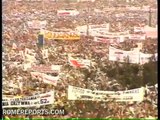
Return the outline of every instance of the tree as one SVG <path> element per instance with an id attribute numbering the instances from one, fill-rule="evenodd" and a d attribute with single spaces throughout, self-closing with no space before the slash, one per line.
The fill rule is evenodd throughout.
<path id="1" fill-rule="evenodd" d="M 150 62 L 143 65 L 143 80 L 145 84 L 151 85 L 155 85 L 157 82 L 157 62 L 154 62 L 150 61 Z"/>
<path id="2" fill-rule="evenodd" d="M 113 64 L 101 69 L 103 71 L 107 74 L 109 78 L 111 78 L 116 79 L 118 83 L 119 83 L 124 87 L 129 86 L 129 89 L 135 88 L 143 86 L 147 84 L 148 85 L 155 85 L 157 82 L 157 62 L 155 61 L 151 61 L 143 65 L 134 64 L 124 63 L 115 63 L 113 66 Z"/>
<path id="3" fill-rule="evenodd" d="M 113 66 L 114 65 L 106 67 L 110 69 L 106 69 L 106 74 L 107 72 L 108 77 L 116 79 L 118 83 L 119 83 L 124 87 L 129 86 L 130 89 L 140 87 L 143 85 L 143 80 L 141 75 L 139 75 L 139 65 L 137 64 L 121 63 L 119 64 L 118 62 L 117 65 Z"/>

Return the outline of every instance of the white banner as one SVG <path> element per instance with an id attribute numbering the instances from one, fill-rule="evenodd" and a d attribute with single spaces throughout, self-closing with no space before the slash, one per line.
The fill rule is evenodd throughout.
<path id="1" fill-rule="evenodd" d="M 28 21 L 27 24 L 29 28 L 34 29 L 41 29 L 46 27 L 47 21 L 44 21 L 34 20 L 32 21 Z"/>
<path id="2" fill-rule="evenodd" d="M 129 37 L 129 39 L 134 40 L 145 40 L 146 39 L 146 35 L 144 34 L 130 34 Z"/>
<path id="3" fill-rule="evenodd" d="M 54 103 L 54 91 L 51 91 L 43 94 L 41 94 L 32 96 L 20 97 L 14 97 L 16 96 L 11 97 L 7 97 L 3 96 L 2 101 L 2 108 L 8 108 L 19 107 L 17 108 L 22 107 L 33 107 L 52 104 Z"/>
<path id="4" fill-rule="evenodd" d="M 115 36 L 125 35 L 129 35 L 129 31 L 126 31 L 122 32 L 107 32 L 104 34 L 108 35 Z"/>
<path id="5" fill-rule="evenodd" d="M 157 27 L 153 28 L 153 27 L 146 26 L 145 25 L 144 30 L 146 34 L 146 37 L 151 38 L 157 38 L 158 34 L 157 29 Z"/>
<path id="6" fill-rule="evenodd" d="M 115 44 L 115 43 L 119 44 L 120 42 L 124 42 L 124 37 L 121 36 L 116 38 L 112 37 L 94 37 L 94 40 L 92 41 L 98 42 L 111 44 Z"/>
<path id="7" fill-rule="evenodd" d="M 49 65 L 51 66 L 47 65 L 38 65 L 36 66 L 32 66 L 32 70 L 36 72 L 47 73 L 59 73 L 62 65 Z"/>
<path id="8" fill-rule="evenodd" d="M 120 40 L 120 42 L 123 42 L 125 38 L 128 38 L 129 36 L 129 32 L 128 31 L 122 32 L 114 32 L 100 31 L 95 31 L 98 33 L 93 36 L 103 37 L 111 39 L 115 38 Z"/>
<path id="9" fill-rule="evenodd" d="M 80 87 L 69 86 L 68 89 L 68 100 L 84 100 L 101 101 L 109 101 L 114 99 L 115 101 L 120 102 L 131 102 L 136 101 L 140 102 L 143 101 L 144 97 L 144 90 L 143 86 L 142 88 L 133 89 L 131 90 L 119 91 L 93 91 L 88 89 L 78 88 Z"/>
<path id="10" fill-rule="evenodd" d="M 103 43 L 110 43 L 110 40 L 105 38 L 96 37 L 95 36 L 93 41 Z"/>
<path id="11" fill-rule="evenodd" d="M 102 31 L 100 33 L 98 30 L 94 29 L 90 30 L 89 31 L 89 35 L 94 37 L 98 36 L 102 37 L 100 36 L 103 36 Z"/>
<path id="12" fill-rule="evenodd" d="M 74 16 L 79 15 L 79 11 L 75 10 L 58 10 L 57 13 L 58 16 Z"/>
<path id="13" fill-rule="evenodd" d="M 139 50 L 134 51 L 136 50 L 134 50 L 129 52 L 128 53 L 128 57 L 129 61 L 128 62 L 130 63 L 139 64 L 140 57 L 139 59 L 140 56 L 139 53 Z"/>
<path id="14" fill-rule="evenodd" d="M 118 49 L 115 48 L 110 46 L 109 49 L 109 60 L 114 61 L 125 62 L 126 59 L 127 61 L 129 51 L 125 51 Z"/>
<path id="15" fill-rule="evenodd" d="M 42 73 L 38 72 L 31 72 L 32 79 L 33 78 L 35 78 L 41 80 L 45 83 L 54 85 L 55 87 L 57 84 L 57 82 L 59 78 L 59 76 L 53 76 Z"/>
<path id="16" fill-rule="evenodd" d="M 140 64 L 144 64 L 149 62 L 151 57 L 154 55 L 150 54 L 145 54 L 140 52 Z"/>
<path id="17" fill-rule="evenodd" d="M 45 74 L 43 74 L 43 82 L 49 84 L 51 84 L 55 86 L 57 85 L 57 82 L 59 78 L 59 76 L 54 77 L 54 76 L 49 75 Z"/>
<path id="18" fill-rule="evenodd" d="M 126 62 L 128 61 L 130 63 L 140 64 L 144 64 L 148 62 L 149 62 L 150 58 L 154 55 L 152 54 L 145 54 L 141 52 L 139 52 L 139 48 L 132 51 L 126 51 L 114 48 L 115 47 L 110 46 L 109 49 L 109 60 L 112 61 Z M 157 54 L 156 52 L 155 55 Z"/>
<path id="19" fill-rule="evenodd" d="M 142 27 L 134 27 L 134 32 L 137 33 L 135 32 L 140 32 L 144 33 L 144 28 Z"/>
<path id="20" fill-rule="evenodd" d="M 89 25 L 89 29 L 91 30 L 95 29 L 101 31 L 107 30 L 108 32 L 109 28 L 109 23 L 105 24 L 95 25 Z"/>
<path id="21" fill-rule="evenodd" d="M 101 33 L 99 32 L 105 32 L 109 30 L 109 23 L 105 24 L 95 25 L 88 25 L 88 27 L 89 35 L 94 36 L 101 36 Z M 79 26 L 75 28 L 77 29 L 74 29 L 83 35 L 87 35 L 87 25 L 83 25 L 85 26 Z"/>

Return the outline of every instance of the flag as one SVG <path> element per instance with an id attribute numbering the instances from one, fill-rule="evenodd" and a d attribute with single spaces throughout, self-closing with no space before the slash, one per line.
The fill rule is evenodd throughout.
<path id="1" fill-rule="evenodd" d="M 110 43 L 110 41 L 106 38 L 104 38 L 94 37 L 94 41 L 97 42 L 106 43 Z"/>
<path id="2" fill-rule="evenodd" d="M 43 82 L 49 84 L 51 84 L 55 86 L 57 85 L 57 82 L 59 78 L 59 76 L 55 76 L 57 77 L 45 74 L 43 74 Z"/>
<path id="3" fill-rule="evenodd" d="M 25 59 L 27 62 L 34 63 L 36 60 L 35 56 L 29 55 L 27 53 L 25 57 L 27 58 Z"/>
<path id="4" fill-rule="evenodd" d="M 31 72 L 31 77 L 35 79 L 36 77 L 36 79 L 39 78 L 37 79 L 42 78 L 41 75 L 43 73 L 37 72 Z"/>
<path id="5" fill-rule="evenodd" d="M 155 27 L 156 28 L 153 27 L 145 26 L 144 29 L 145 32 L 147 37 L 153 38 L 157 38 L 158 34 L 157 36 L 158 31 L 157 33 L 157 28 Z"/>
<path id="6" fill-rule="evenodd" d="M 26 61 L 31 62 L 32 63 L 36 61 L 35 54 L 34 52 L 33 54 L 33 50 L 26 48 L 25 49 L 24 55 L 22 51 L 21 53 L 23 57 L 24 56 Z"/>
<path id="7" fill-rule="evenodd" d="M 39 46 L 43 46 L 44 44 L 44 35 L 40 33 L 38 36 L 38 44 Z"/>
<path id="8" fill-rule="evenodd" d="M 144 32 L 144 28 L 142 27 L 134 27 L 134 32 Z"/>
<path id="9" fill-rule="evenodd" d="M 14 49 L 17 49 L 17 45 L 14 43 L 13 42 L 12 49 L 16 50 Z"/>
<path id="10" fill-rule="evenodd" d="M 141 43 L 137 43 L 139 49 L 141 50 L 143 46 L 143 44 Z"/>
<path id="11" fill-rule="evenodd" d="M 57 82 L 59 78 L 59 76 L 55 76 L 57 77 L 49 75 L 48 75 L 44 73 L 36 72 L 31 72 L 32 79 L 33 78 L 35 78 L 41 80 L 45 83 L 54 85 L 55 87 L 57 84 Z"/>
<path id="12" fill-rule="evenodd" d="M 25 60 L 25 56 L 23 51 L 19 51 L 20 56 L 24 59 L 22 60 Z"/>
<path id="13" fill-rule="evenodd" d="M 61 65 L 52 65 L 51 68 L 51 70 L 55 71 L 59 73 L 61 69 Z"/>
<path id="14" fill-rule="evenodd" d="M 27 48 L 25 48 L 25 55 L 28 54 L 32 54 L 32 50 L 31 50 Z"/>
<path id="15" fill-rule="evenodd" d="M 159 54 L 155 53 L 155 60 L 158 61 L 158 55 Z"/>
<path id="16" fill-rule="evenodd" d="M 49 58 L 48 57 L 48 49 L 44 49 L 46 50 L 42 50 L 43 59 Z"/>
<path id="17" fill-rule="evenodd" d="M 91 62 L 90 60 L 86 60 L 74 59 L 73 57 L 69 57 L 69 61 L 70 65 L 75 67 L 82 68 L 90 66 Z"/>
<path id="18" fill-rule="evenodd" d="M 71 66 L 78 67 L 82 67 L 84 65 L 80 63 L 76 60 L 70 59 L 69 61 L 71 65 Z"/>
<path id="19" fill-rule="evenodd" d="M 31 68 L 31 63 L 24 63 L 23 66 L 23 70 L 26 71 L 27 71 L 27 69 Z"/>

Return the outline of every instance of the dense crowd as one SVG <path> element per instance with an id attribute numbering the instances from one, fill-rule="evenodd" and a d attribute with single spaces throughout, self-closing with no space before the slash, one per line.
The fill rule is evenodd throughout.
<path id="1" fill-rule="evenodd" d="M 67 7 L 73 7 L 68 3 L 60 3 L 56 2 L 50 3 L 40 4 L 36 2 L 31 3 L 27 2 L 15 2 L 11 1 L 9 2 L 5 1 L 3 4 L 3 13 L 2 17 L 3 23 L 3 55 L 2 59 L 3 69 L 3 95 L 14 96 L 28 96 L 48 92 L 51 90 L 55 90 L 55 104 L 53 105 L 40 106 L 40 108 L 45 108 L 49 109 L 56 108 L 63 108 L 67 111 L 67 115 L 43 116 L 41 115 L 37 116 L 28 116 L 33 118 L 41 118 L 45 119 L 45 117 L 52 118 L 157 118 L 157 87 L 153 85 L 152 87 L 146 89 L 146 94 L 143 102 L 120 102 L 111 101 L 107 102 L 89 101 L 71 101 L 67 100 L 67 89 L 68 85 L 72 85 L 78 87 L 95 90 L 113 91 L 131 89 L 126 86 L 123 86 L 114 79 L 108 77 L 106 73 L 102 69 L 109 65 L 116 66 L 115 62 L 112 62 L 108 60 L 109 44 L 99 43 L 94 42 L 92 36 L 81 36 L 80 40 L 75 41 L 59 40 L 50 40 L 46 41 L 43 47 L 49 50 L 48 58 L 43 59 L 42 54 L 42 48 L 37 47 L 37 36 L 38 30 L 32 30 L 27 27 L 26 22 L 32 20 L 46 20 L 47 22 L 46 30 L 54 31 L 57 28 L 73 29 L 77 26 L 89 24 L 101 24 L 110 23 L 110 31 L 113 32 L 125 31 L 127 30 L 132 31 L 134 25 L 135 26 L 148 25 L 148 13 L 144 13 L 144 18 L 131 19 L 124 17 L 129 14 L 137 15 L 135 14 L 141 15 L 142 13 L 138 11 L 134 13 L 131 13 L 127 11 L 124 12 L 125 15 L 120 19 L 115 17 L 114 15 L 119 13 L 119 11 L 107 11 L 100 13 L 93 12 L 94 8 L 99 9 L 103 3 L 99 4 L 98 2 L 90 3 L 77 3 L 71 4 L 81 12 L 77 17 L 58 17 L 55 10 Z M 42 64 L 47 66 L 52 65 L 62 65 L 60 76 L 57 86 L 50 85 L 42 82 L 37 79 L 33 79 L 30 74 L 31 70 L 24 71 L 22 65 L 25 62 L 19 54 L 20 50 L 24 52 L 25 48 L 32 49 L 36 54 L 36 60 L 35 65 L 39 65 Z M 68 60 L 68 54 L 72 54 L 76 57 L 92 60 L 91 66 L 87 68 L 75 68 L 69 65 Z M 146 38 L 143 42 L 143 48 L 141 51 L 145 53 L 157 53 L 157 39 Z M 119 49 L 128 50 L 135 47 L 137 42 L 130 40 L 123 41 L 125 42 L 116 45 Z M 26 118 L 27 116 L 13 116 L 9 115 L 5 118 Z M 152 16 L 152 25 L 156 26 L 156 18 Z M 14 42 L 16 45 L 16 49 L 12 48 Z M 117 27 L 120 21 L 121 27 Z M 139 5 L 142 6 L 143 2 Z"/>

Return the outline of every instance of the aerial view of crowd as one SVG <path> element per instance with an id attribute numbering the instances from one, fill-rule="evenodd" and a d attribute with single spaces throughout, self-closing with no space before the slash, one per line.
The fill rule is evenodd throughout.
<path id="1" fill-rule="evenodd" d="M 30 119 L 39 118 L 43 119 L 62 118 L 125 118 L 137 118 L 154 119 L 158 118 L 157 97 L 158 92 L 157 79 L 157 5 L 156 1 L 148 0 L 117 0 L 42 0 L 4 0 L 2 4 L 2 77 L 2 108 L 5 110 L 16 109 L 14 110 L 27 109 L 64 109 L 66 114 L 57 114 L 53 115 L 39 114 L 34 115 L 30 114 L 4 114 L 2 118 L 9 119 L 15 118 L 22 119 Z"/>

